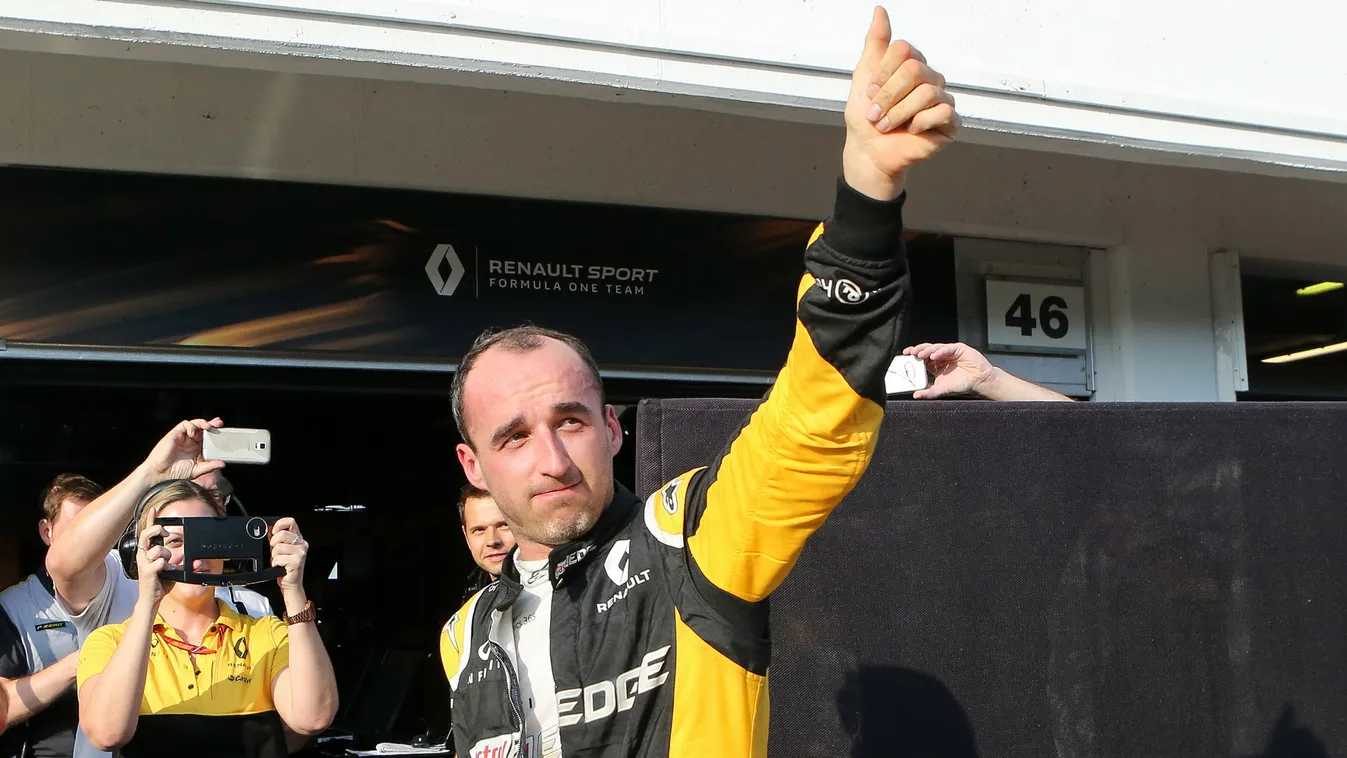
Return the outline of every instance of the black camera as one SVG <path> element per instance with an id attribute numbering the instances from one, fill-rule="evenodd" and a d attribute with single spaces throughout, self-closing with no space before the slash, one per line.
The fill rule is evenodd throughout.
<path id="1" fill-rule="evenodd" d="M 159 517 L 154 523 L 165 526 L 181 526 L 183 544 L 181 569 L 162 571 L 161 576 L 168 580 L 190 584 L 217 586 L 239 586 L 253 584 L 281 577 L 285 572 L 283 567 L 270 566 L 270 529 L 276 519 L 253 516 L 232 517 L 218 516 L 196 517 Z M 119 555 L 126 575 L 133 579 L 138 578 L 135 535 L 132 531 L 119 546 Z M 221 573 L 200 573 L 193 570 L 194 561 L 202 559 L 225 559 L 225 570 Z M 163 545 L 163 538 L 159 536 L 152 538 L 152 544 Z"/>

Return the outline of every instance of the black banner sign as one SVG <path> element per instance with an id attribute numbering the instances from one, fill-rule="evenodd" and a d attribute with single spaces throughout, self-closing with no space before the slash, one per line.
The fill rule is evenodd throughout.
<path id="1" fill-rule="evenodd" d="M 530 322 L 570 331 L 588 341 L 599 361 L 612 365 L 775 371 L 787 350 L 803 249 L 816 222 L 600 205 L 234 180 L 8 169 L 1 172 L 0 336 L 15 340 L 100 345 L 175 345 L 357 353 L 375 357 L 455 360 L 483 328 Z"/>

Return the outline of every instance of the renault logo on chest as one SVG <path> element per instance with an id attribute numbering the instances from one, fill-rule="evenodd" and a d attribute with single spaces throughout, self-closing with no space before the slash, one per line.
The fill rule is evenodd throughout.
<path id="1" fill-rule="evenodd" d="M 618 588 L 614 595 L 604 602 L 595 604 L 598 614 L 603 614 L 625 599 L 634 588 L 649 581 L 652 572 L 648 568 L 635 573 L 630 570 L 630 540 L 624 539 L 615 542 L 604 560 L 605 571 L 608 577 Z"/>
<path id="2" fill-rule="evenodd" d="M 604 564 L 607 574 L 614 584 L 621 586 L 628 582 L 628 562 L 630 550 L 630 540 L 623 539 L 616 542 L 609 552 Z"/>
<path id="3" fill-rule="evenodd" d="M 242 637 L 236 641 L 233 647 L 234 652 L 237 658 L 244 659 L 248 658 L 248 647 L 246 638 Z"/>

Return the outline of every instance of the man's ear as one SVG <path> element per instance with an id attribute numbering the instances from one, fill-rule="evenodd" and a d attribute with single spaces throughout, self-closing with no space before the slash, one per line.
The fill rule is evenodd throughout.
<path id="1" fill-rule="evenodd" d="M 467 478 L 468 482 L 479 489 L 488 490 L 485 479 L 482 473 L 477 455 L 470 445 L 460 442 L 456 447 L 457 456 Z"/>
<path id="2" fill-rule="evenodd" d="M 605 426 L 609 434 L 611 451 L 612 455 L 616 456 L 622 447 L 624 436 L 623 430 L 615 409 L 612 405 L 606 405 L 604 415 Z"/>
<path id="3" fill-rule="evenodd" d="M 49 547 L 51 546 L 52 542 L 51 537 L 52 527 L 51 523 L 48 519 L 44 518 L 39 521 L 39 534 L 44 543 Z"/>

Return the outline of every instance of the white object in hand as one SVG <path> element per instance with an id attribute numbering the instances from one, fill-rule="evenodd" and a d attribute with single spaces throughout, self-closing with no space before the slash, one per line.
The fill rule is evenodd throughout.
<path id="1" fill-rule="evenodd" d="M 885 382 L 886 394 L 890 395 L 911 393 L 926 388 L 928 384 L 928 376 L 924 362 L 914 356 L 900 355 L 893 359 L 885 376 Z"/>

